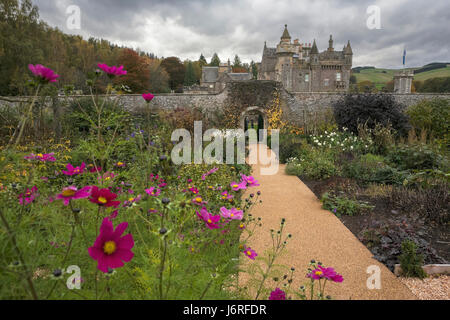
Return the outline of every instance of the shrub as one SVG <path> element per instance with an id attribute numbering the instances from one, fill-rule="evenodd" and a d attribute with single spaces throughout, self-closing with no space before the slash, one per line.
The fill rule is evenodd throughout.
<path id="1" fill-rule="evenodd" d="M 290 175 L 303 176 L 307 178 L 316 179 L 325 179 L 329 178 L 338 174 L 338 170 L 334 162 L 332 153 L 311 148 L 312 147 L 305 146 L 302 150 L 301 154 L 299 158 L 294 158 L 288 159 L 288 164 L 286 168 L 286 173 Z"/>
<path id="2" fill-rule="evenodd" d="M 324 209 L 331 211 L 338 216 L 345 215 L 353 216 L 359 214 L 364 213 L 365 211 L 373 209 L 374 207 L 365 202 L 355 200 L 344 197 L 337 196 L 329 193 L 325 193 L 322 197 L 321 201 Z"/>
<path id="3" fill-rule="evenodd" d="M 399 258 L 402 270 L 402 274 L 407 277 L 415 277 L 423 279 L 428 276 L 422 268 L 424 260 L 423 255 L 417 253 L 417 246 L 414 241 L 407 240 L 402 243 L 402 253 Z"/>
<path id="4" fill-rule="evenodd" d="M 397 166 L 401 170 L 417 170 L 434 169 L 438 169 L 445 164 L 445 160 L 443 156 L 438 152 L 433 149 L 430 145 L 422 144 L 418 144 L 416 145 L 400 145 L 390 149 L 388 153 L 388 160 Z"/>
<path id="5" fill-rule="evenodd" d="M 440 184 L 427 189 L 414 189 L 401 186 L 393 188 L 388 198 L 390 204 L 406 212 L 414 212 L 429 221 L 433 221 L 440 224 L 445 225 L 450 222 L 450 215 L 448 203 L 450 203 L 450 196 L 448 190 L 448 184 Z"/>
<path id="6" fill-rule="evenodd" d="M 432 137 L 439 139 L 449 138 L 450 111 L 449 100 L 445 99 L 435 98 L 431 100 L 423 100 L 416 104 L 409 107 L 406 112 L 410 119 L 411 124 L 417 129 L 421 131 L 425 131 Z"/>
<path id="7" fill-rule="evenodd" d="M 346 177 L 352 178 L 364 183 L 372 183 L 395 184 L 402 184 L 406 177 L 405 173 L 391 167 L 385 163 L 385 159 L 381 156 L 370 154 L 366 154 L 348 163 L 343 166 L 343 172 Z"/>
<path id="8" fill-rule="evenodd" d="M 291 134 L 280 134 L 279 147 L 279 159 L 281 163 L 286 163 L 289 158 L 299 157 L 301 152 L 302 146 L 303 146 L 302 141 L 297 135 Z M 271 146 L 271 135 L 268 138 L 268 145 Z"/>
<path id="9" fill-rule="evenodd" d="M 405 134 L 408 130 L 409 125 L 407 117 L 402 111 L 404 106 L 396 102 L 392 95 L 380 94 L 355 94 L 357 95 L 348 94 L 334 104 L 334 115 L 339 127 L 343 127 L 347 128 L 352 132 L 356 134 L 358 131 L 358 125 L 366 123 L 369 128 L 373 129 L 377 123 L 385 126 L 390 125 L 401 134 Z"/>

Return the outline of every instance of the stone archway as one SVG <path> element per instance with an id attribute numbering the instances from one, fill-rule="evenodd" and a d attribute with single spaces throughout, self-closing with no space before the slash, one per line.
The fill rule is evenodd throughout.
<path id="1" fill-rule="evenodd" d="M 260 107 L 254 106 L 253 107 L 249 107 L 244 110 L 241 114 L 240 121 L 240 127 L 245 130 L 246 128 L 246 121 L 254 121 L 252 122 L 258 124 L 258 129 L 268 129 L 269 124 L 265 109 Z M 265 141 L 266 135 L 265 135 L 261 137 L 260 136 L 259 141 Z M 263 124 L 263 128 L 260 128 L 261 124 Z M 262 122 L 257 120 L 261 120 L 262 117 Z M 250 126 L 247 127 L 250 128 Z"/>

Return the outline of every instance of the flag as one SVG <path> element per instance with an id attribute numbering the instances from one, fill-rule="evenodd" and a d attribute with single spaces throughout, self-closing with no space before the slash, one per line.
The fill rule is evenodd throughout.
<path id="1" fill-rule="evenodd" d="M 406 50 L 405 48 L 403 55 L 403 66 L 405 66 L 406 62 Z"/>

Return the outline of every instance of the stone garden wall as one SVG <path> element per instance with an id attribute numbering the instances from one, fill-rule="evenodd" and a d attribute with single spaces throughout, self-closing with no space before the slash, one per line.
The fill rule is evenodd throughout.
<path id="1" fill-rule="evenodd" d="M 272 81 L 243 81 L 228 84 L 227 88 L 220 93 L 216 94 L 170 94 L 156 95 L 155 99 L 151 102 L 151 106 L 167 110 L 172 110 L 178 108 L 195 108 L 203 113 L 207 113 L 226 108 L 230 104 L 238 104 L 243 106 L 252 107 L 256 106 L 264 109 L 270 106 L 274 88 L 280 90 L 280 99 L 284 114 L 287 120 L 300 125 L 304 125 L 309 119 L 321 116 L 326 110 L 331 110 L 333 103 L 340 99 L 344 94 L 339 93 L 312 92 L 308 93 L 304 92 L 290 93 L 280 87 L 280 84 Z M 414 104 L 423 99 L 431 99 L 436 97 L 450 99 L 450 94 L 393 94 L 397 101 L 407 106 Z M 147 106 L 140 95 L 123 95 L 119 97 L 122 106 L 131 111 L 136 111 Z M 0 97 L 0 110 L 7 106 L 15 108 L 22 102 L 29 101 L 30 97 L 18 97 L 4 98 Z M 67 104 L 67 100 L 86 98 L 88 96 L 74 96 L 69 98 L 61 97 L 54 99 L 46 99 L 45 104 L 50 107 L 55 102 L 61 105 Z"/>

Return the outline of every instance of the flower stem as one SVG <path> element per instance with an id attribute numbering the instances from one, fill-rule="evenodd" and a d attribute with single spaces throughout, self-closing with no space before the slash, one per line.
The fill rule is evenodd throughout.
<path id="1" fill-rule="evenodd" d="M 26 275 L 26 279 L 32 295 L 34 300 L 38 300 L 38 297 L 33 283 L 31 274 L 26 265 L 22 253 L 17 245 L 16 239 L 14 234 L 10 228 L 8 223 L 2 211 L 0 209 L 0 217 L 6 229 L 14 248 L 18 256 L 20 263 L 24 266 Z"/>

